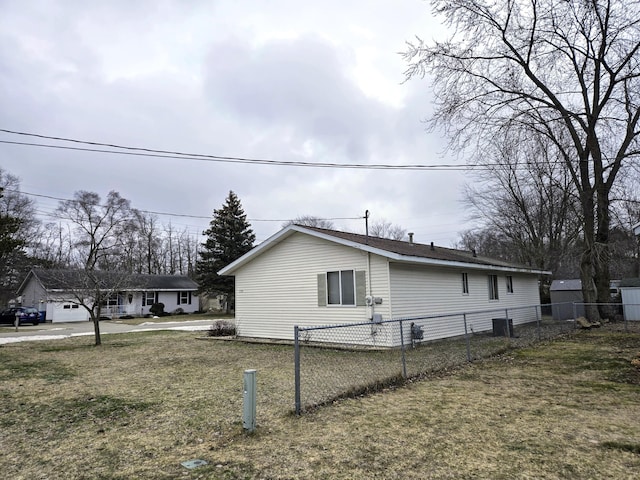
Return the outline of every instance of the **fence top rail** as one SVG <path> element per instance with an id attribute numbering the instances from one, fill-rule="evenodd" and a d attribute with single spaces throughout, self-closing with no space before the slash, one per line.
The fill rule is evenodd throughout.
<path id="1" fill-rule="evenodd" d="M 377 321 L 370 320 L 361 322 L 311 326 L 307 327 L 295 326 L 299 332 L 351 327 L 358 327 L 370 325 L 376 325 L 402 322 L 440 318 L 455 317 L 466 315 L 480 314 L 496 312 L 503 313 L 508 310 L 527 309 L 550 305 L 571 304 L 574 302 L 561 302 L 563 303 L 539 305 L 539 304 L 517 307 L 507 307 L 491 309 L 470 311 L 457 312 L 422 316 L 393 318 L 392 319 Z"/>

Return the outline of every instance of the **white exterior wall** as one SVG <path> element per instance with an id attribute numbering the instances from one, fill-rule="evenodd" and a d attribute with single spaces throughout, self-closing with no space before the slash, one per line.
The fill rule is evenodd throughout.
<path id="1" fill-rule="evenodd" d="M 422 267 L 418 266 L 392 263 L 390 267 L 393 318 L 408 318 L 495 309 L 495 311 L 481 314 L 469 315 L 467 321 L 469 332 L 473 331 L 478 332 L 492 329 L 492 318 L 504 318 L 506 314 L 505 309 L 526 306 L 538 305 L 540 301 L 537 277 L 533 275 L 447 268 Z M 458 316 L 429 319 L 419 323 L 424 326 L 424 340 L 450 337 L 464 334 L 464 318 L 460 315 Z M 518 310 L 508 310 L 508 317 L 513 319 L 513 325 L 536 321 L 536 310 L 532 308 Z M 489 300 L 488 274 L 498 274 L 498 300 Z M 462 272 L 468 273 L 469 294 L 462 294 Z M 507 294 L 506 275 L 513 276 L 513 294 Z"/>
<path id="2" fill-rule="evenodd" d="M 90 320 L 89 312 L 83 307 L 78 305 L 74 305 L 71 301 L 67 302 L 61 301 L 50 301 L 46 307 L 46 320 L 53 323 L 72 322 L 78 322 Z"/>
<path id="3" fill-rule="evenodd" d="M 317 275 L 331 271 L 352 269 L 358 271 L 367 271 L 367 253 L 304 234 L 295 233 L 238 269 L 235 276 L 236 299 L 235 312 L 237 335 L 242 336 L 293 340 L 294 326 L 312 326 L 364 322 L 370 320 L 371 308 L 363 306 L 318 306 L 318 292 Z M 387 260 L 371 254 L 371 289 L 369 283 L 369 275 L 366 274 L 366 293 L 382 298 L 383 304 L 374 306 L 375 312 L 381 314 L 385 320 L 390 318 Z"/>
<path id="4" fill-rule="evenodd" d="M 170 313 L 174 311 L 178 308 L 182 308 L 184 312 L 191 313 L 199 310 L 199 298 L 192 291 L 191 296 L 191 304 L 179 304 L 178 302 L 177 291 L 158 291 L 158 302 L 164 304 L 164 311 Z M 144 306 L 144 314 L 150 313 L 149 312 L 151 305 Z"/>
<path id="5" fill-rule="evenodd" d="M 625 320 L 630 321 L 640 321 L 640 287 L 621 287 L 621 293 Z"/>

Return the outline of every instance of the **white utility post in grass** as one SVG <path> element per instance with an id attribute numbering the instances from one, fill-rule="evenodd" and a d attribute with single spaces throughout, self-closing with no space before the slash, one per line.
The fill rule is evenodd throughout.
<path id="1" fill-rule="evenodd" d="M 257 388 L 256 375 L 256 369 L 244 370 L 243 406 L 243 428 L 250 433 L 254 431 L 256 427 L 256 392 Z"/>

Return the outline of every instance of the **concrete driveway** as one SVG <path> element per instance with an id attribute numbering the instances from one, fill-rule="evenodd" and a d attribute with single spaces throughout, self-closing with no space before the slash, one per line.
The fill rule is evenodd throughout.
<path id="1" fill-rule="evenodd" d="M 25 341 L 52 340 L 80 336 L 94 335 L 94 327 L 92 322 L 88 321 L 81 322 L 61 323 L 46 323 L 35 326 L 20 326 L 17 333 L 14 326 L 8 325 L 0 325 L 0 345 Z M 208 330 L 217 319 L 214 318 L 203 320 L 160 322 L 149 321 L 138 325 L 130 325 L 116 321 L 107 320 L 99 322 L 101 335 L 119 333 L 126 333 L 161 330 L 201 331 Z"/>

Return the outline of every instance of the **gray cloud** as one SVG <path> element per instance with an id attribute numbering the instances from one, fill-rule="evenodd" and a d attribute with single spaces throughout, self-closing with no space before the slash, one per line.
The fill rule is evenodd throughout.
<path id="1" fill-rule="evenodd" d="M 297 2 L 279 1 L 270 10 L 258 11 L 252 2 L 212 2 L 112 2 L 100 4 L 57 2 L 7 4 L 0 19 L 0 127 L 18 130 L 152 148 L 243 157 L 342 163 L 441 163 L 442 139 L 426 134 L 420 120 L 429 113 L 428 82 L 413 82 L 400 86 L 403 65 L 396 53 L 419 26 L 417 20 L 428 17 L 427 7 L 418 0 L 391 6 L 388 2 L 366 2 L 342 6 L 340 19 L 334 14 L 341 2 L 317 3 L 302 11 Z M 79 188 L 105 193 L 114 188 L 140 209 L 208 216 L 221 205 L 230 188 L 238 193 L 250 219 L 278 219 L 310 214 L 322 217 L 360 216 L 368 208 L 374 217 L 385 218 L 447 245 L 463 227 L 464 215 L 457 203 L 461 174 L 273 167 L 118 156 L 0 145 L 0 162 L 5 170 L 21 177 L 25 191 L 69 198 Z M 280 228 L 280 222 L 254 222 L 256 233 L 263 240 Z M 207 220 L 172 218 L 172 223 L 200 232 Z M 363 230 L 362 221 L 335 221 L 338 226 Z M 39 199 L 43 212 L 54 207 L 56 202 Z M 17 140 L 1 134 L 0 139 Z"/>

